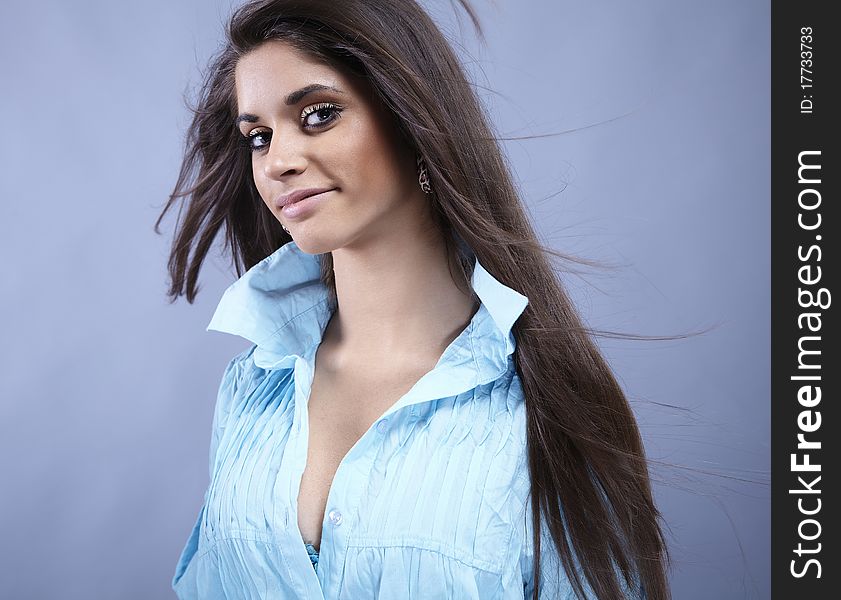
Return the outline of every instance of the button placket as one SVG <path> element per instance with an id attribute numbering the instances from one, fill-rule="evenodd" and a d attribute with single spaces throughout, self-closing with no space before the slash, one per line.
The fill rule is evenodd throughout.
<path id="1" fill-rule="evenodd" d="M 326 521 L 330 525 L 323 532 L 321 551 L 319 558 L 319 570 L 324 578 L 322 581 L 325 598 L 337 596 L 341 578 L 330 578 L 332 559 L 343 560 L 347 552 L 348 540 L 356 527 L 358 518 L 354 513 L 354 507 L 358 505 L 360 492 L 365 486 L 359 485 L 359 481 L 366 481 L 371 471 L 378 444 L 372 436 L 375 432 L 382 435 L 388 432 L 391 425 L 389 417 L 382 417 L 374 427 L 363 435 L 354 447 L 349 450 L 337 469 L 328 494 Z"/>

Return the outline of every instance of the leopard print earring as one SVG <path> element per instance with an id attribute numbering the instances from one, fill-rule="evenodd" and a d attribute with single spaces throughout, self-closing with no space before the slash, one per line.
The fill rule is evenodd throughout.
<path id="1" fill-rule="evenodd" d="M 431 186 L 430 184 L 427 166 L 425 161 L 420 154 L 416 154 L 416 160 L 418 171 L 418 180 L 420 187 L 424 193 L 429 194 L 431 193 Z"/>

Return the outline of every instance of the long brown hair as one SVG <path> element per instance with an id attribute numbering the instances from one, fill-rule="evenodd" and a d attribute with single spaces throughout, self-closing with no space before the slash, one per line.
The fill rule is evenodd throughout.
<path id="1" fill-rule="evenodd" d="M 173 302 L 183 294 L 191 304 L 196 296 L 199 270 L 221 227 L 238 276 L 290 240 L 259 196 L 252 177 L 249 154 L 240 146 L 234 122 L 237 110 L 233 74 L 238 59 L 268 39 L 278 39 L 350 73 L 366 78 L 389 111 L 404 142 L 425 158 L 433 193 L 428 196 L 448 244 L 451 264 L 465 265 L 456 240 L 459 235 L 496 279 L 529 297 L 529 305 L 512 328 L 517 342 L 514 361 L 526 395 L 527 445 L 534 550 L 535 600 L 539 589 L 541 518 L 546 526 L 577 596 L 585 597 L 583 578 L 599 599 L 621 599 L 623 586 L 642 587 L 649 600 L 670 598 L 666 574 L 668 554 L 651 490 L 645 454 L 637 423 L 623 392 L 563 288 L 547 256 L 560 254 L 538 243 L 484 111 L 447 40 L 415 0 L 252 0 L 234 11 L 227 29 L 227 43 L 212 61 L 199 94 L 177 184 L 155 225 L 156 233 L 165 214 L 181 200 L 168 268 L 171 280 L 168 295 Z M 334 297 L 331 254 L 323 255 L 322 277 Z M 459 0 L 480 32 L 478 21 L 467 0 Z"/>

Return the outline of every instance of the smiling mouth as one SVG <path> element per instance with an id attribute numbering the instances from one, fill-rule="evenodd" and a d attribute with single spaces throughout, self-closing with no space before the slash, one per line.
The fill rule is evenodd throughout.
<path id="1" fill-rule="evenodd" d="M 316 209 L 320 202 L 326 194 L 336 189 L 329 189 L 318 193 L 307 196 L 295 201 L 284 204 L 280 209 L 281 214 L 290 219 L 297 219 L 306 216 Z"/>

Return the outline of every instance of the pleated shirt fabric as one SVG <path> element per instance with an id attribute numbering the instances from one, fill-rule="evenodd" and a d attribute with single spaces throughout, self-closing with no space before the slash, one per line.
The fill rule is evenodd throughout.
<path id="1" fill-rule="evenodd" d="M 308 447 L 308 398 L 313 376 L 315 354 L 331 314 L 326 288 L 320 281 L 320 257 L 302 252 L 292 240 L 249 270 L 226 290 L 207 329 L 241 336 L 253 344 L 231 360 L 223 374 L 214 411 L 210 455 L 210 481 L 193 528 L 178 561 L 171 586 L 180 599 L 430 600 L 437 599 L 509 600 L 530 598 L 533 587 L 531 523 L 523 388 L 513 363 L 515 340 L 511 328 L 529 302 L 526 297 L 495 279 L 475 258 L 471 284 L 481 303 L 469 324 L 445 350 L 436 365 L 376 420 L 341 461 L 329 491 L 316 571 L 297 525 L 297 500 Z M 573 598 L 567 579 L 558 575 L 560 567 L 549 537 L 543 537 L 541 598 Z"/>

